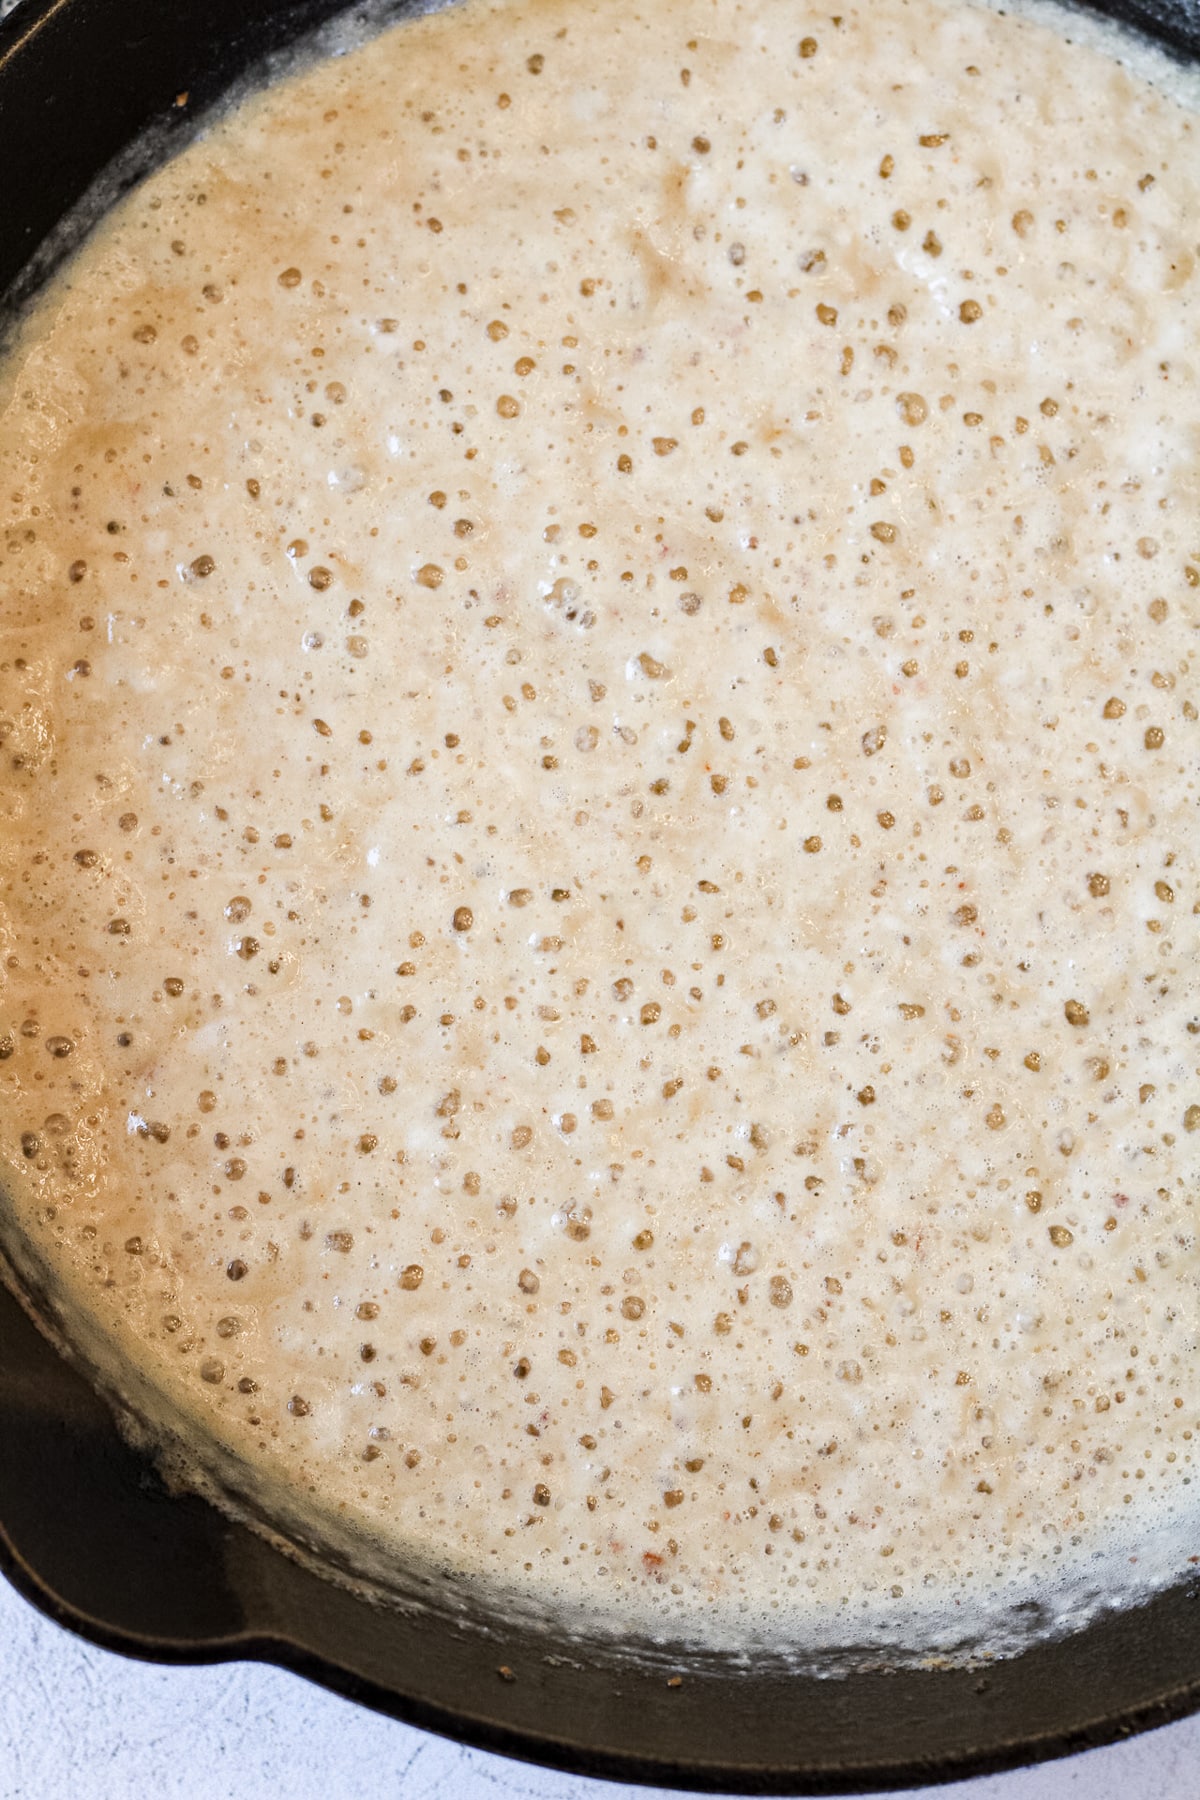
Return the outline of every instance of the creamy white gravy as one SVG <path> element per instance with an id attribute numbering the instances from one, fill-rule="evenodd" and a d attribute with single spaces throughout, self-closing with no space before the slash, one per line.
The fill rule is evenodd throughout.
<path id="1" fill-rule="evenodd" d="M 972 7 L 882 0 L 832 17 L 774 4 L 471 5 L 404 26 L 239 108 L 122 205 L 44 301 L 8 364 L 0 425 L 3 514 L 0 1145 L 9 1208 L 82 1338 L 313 1529 L 374 1557 L 462 1570 L 599 1624 L 724 1643 L 1007 1644 L 1011 1607 L 1037 1597 L 1042 1628 L 1186 1570 L 1196 1534 L 1197 824 L 1198 437 L 1195 117 L 1095 50 Z"/>

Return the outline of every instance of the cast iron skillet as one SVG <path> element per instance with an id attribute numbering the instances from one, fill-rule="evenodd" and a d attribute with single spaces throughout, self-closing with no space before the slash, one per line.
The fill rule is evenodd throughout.
<path id="1" fill-rule="evenodd" d="M 581 1651 L 560 1635 L 478 1609 L 458 1617 L 410 1614 L 371 1605 L 298 1563 L 199 1499 L 168 1492 L 151 1462 L 130 1448 L 105 1404 L 0 1287 L 0 1569 L 46 1613 L 103 1646 L 167 1663 L 256 1658 L 280 1664 L 374 1708 L 479 1746 L 586 1774 L 712 1791 L 846 1793 L 948 1780 L 1091 1747 L 1200 1709 L 1200 1586 L 1178 1585 L 1139 1609 L 1100 1619 L 1081 1633 L 980 1670 L 865 1668 L 843 1678 L 817 1679 L 681 1651 L 676 1663 Z M 192 120 L 239 76 L 337 11 L 345 0 L 26 0 L 0 29 L 0 326 L 70 239 L 50 234 L 100 172 L 120 156 L 114 193 L 183 141 Z M 1092 0 L 1098 9 L 1138 26 L 1185 59 L 1200 59 L 1200 17 L 1187 0 Z"/>

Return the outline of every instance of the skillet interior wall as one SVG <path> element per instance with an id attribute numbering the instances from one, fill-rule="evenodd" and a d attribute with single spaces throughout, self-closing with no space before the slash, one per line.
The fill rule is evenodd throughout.
<path id="1" fill-rule="evenodd" d="M 372 0 L 366 5 L 348 5 L 346 0 L 291 0 L 247 6 L 238 0 L 139 8 L 97 0 L 8 0 L 0 5 L 0 122 L 4 175 L 0 196 L 0 345 L 20 312 L 111 206 L 155 168 L 183 149 L 216 114 L 237 103 L 240 95 L 326 54 L 333 44 L 351 45 L 408 16 L 436 9 L 430 0 Z"/>

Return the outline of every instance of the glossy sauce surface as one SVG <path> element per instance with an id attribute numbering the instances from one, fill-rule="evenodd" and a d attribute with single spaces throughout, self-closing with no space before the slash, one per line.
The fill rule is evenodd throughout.
<path id="1" fill-rule="evenodd" d="M 244 106 L 122 206 L 31 320 L 1 392 L 1 1146 L 10 1203 L 80 1325 L 322 1530 L 471 1572 L 603 1622 L 724 1641 L 1005 1642 L 1006 1607 L 1035 1594 L 1066 1615 L 1182 1571 L 1193 1548 L 1198 1070 L 1196 219 L 1200 210 L 1195 118 L 1094 51 L 978 9 L 886 0 L 838 16 L 659 0 L 640 11 L 543 0 L 464 9 L 409 24 Z"/>

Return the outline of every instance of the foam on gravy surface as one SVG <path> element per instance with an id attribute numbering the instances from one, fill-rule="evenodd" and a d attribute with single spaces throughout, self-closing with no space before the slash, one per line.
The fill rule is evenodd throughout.
<path id="1" fill-rule="evenodd" d="M 126 203 L 47 298 L 8 366 L 0 425 L 3 513 L 0 1147 L 9 1202 L 85 1335 L 104 1335 L 176 1409 L 329 1525 L 627 1627 L 735 1641 L 1005 1642 L 1004 1607 L 1038 1594 L 1066 1613 L 1182 1571 L 1194 1541 L 1198 1067 L 1196 121 L 1095 51 L 979 10 L 883 0 L 839 15 L 659 0 L 641 10 L 542 0 L 458 11 L 410 24 L 243 107 Z"/>

